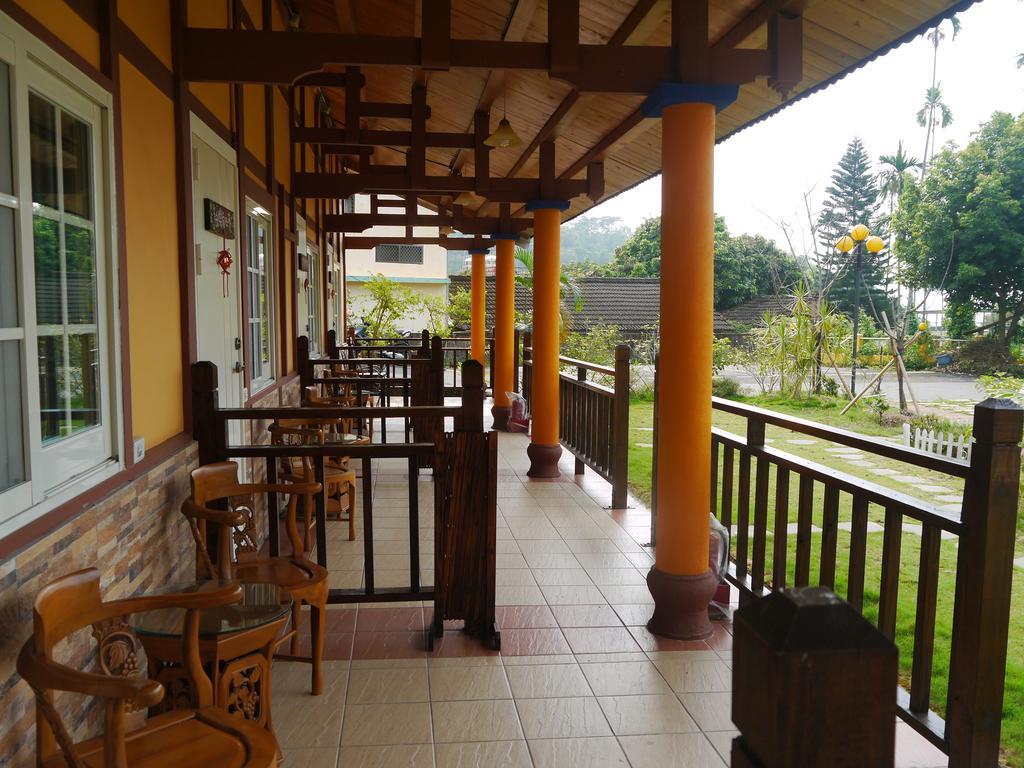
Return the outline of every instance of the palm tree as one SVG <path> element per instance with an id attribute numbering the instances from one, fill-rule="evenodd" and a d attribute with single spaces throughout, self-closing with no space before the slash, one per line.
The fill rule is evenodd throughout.
<path id="1" fill-rule="evenodd" d="M 572 312 L 578 312 L 582 309 L 583 303 L 582 291 L 577 281 L 560 266 L 559 278 L 560 282 L 560 293 L 563 300 L 560 304 L 560 341 L 563 341 L 569 330 L 570 318 L 564 299 L 571 296 Z M 526 267 L 527 274 L 516 274 L 515 279 L 517 283 L 523 286 L 532 294 L 534 278 L 534 255 L 532 250 L 516 246 L 515 251 L 515 259 Z"/>
<path id="2" fill-rule="evenodd" d="M 940 43 L 946 36 L 941 23 L 928 33 L 926 37 L 933 46 L 933 65 L 930 89 L 926 92 L 929 97 L 933 90 L 938 89 L 937 72 L 938 54 Z M 934 107 L 928 112 L 928 119 L 923 121 L 920 112 L 918 116 L 918 121 L 921 126 L 926 128 L 926 136 L 925 149 L 921 166 L 921 177 L 923 178 L 928 161 L 930 147 L 934 154 Z M 958 16 L 954 15 L 949 18 L 952 34 L 951 40 L 955 40 L 962 28 L 961 23 Z M 949 116 L 949 122 L 953 121 L 950 111 Z M 928 105 L 928 99 L 926 95 L 926 109 Z M 943 123 L 945 127 L 949 123 Z"/>
<path id="3" fill-rule="evenodd" d="M 888 197 L 890 201 L 890 217 L 894 210 L 905 185 L 906 174 L 910 171 L 921 167 L 921 162 L 915 157 L 911 157 L 905 151 L 901 139 L 896 152 L 892 154 L 884 154 L 879 156 L 879 162 L 882 167 L 878 178 L 881 194 Z"/>
<path id="4" fill-rule="evenodd" d="M 938 125 L 946 129 L 953 121 L 953 115 L 951 109 L 942 100 L 941 83 L 927 89 L 925 101 L 917 114 L 917 121 L 919 125 L 926 128 L 926 138 L 924 155 L 920 166 L 923 179 L 929 158 L 929 152 L 934 155 L 935 130 Z"/>

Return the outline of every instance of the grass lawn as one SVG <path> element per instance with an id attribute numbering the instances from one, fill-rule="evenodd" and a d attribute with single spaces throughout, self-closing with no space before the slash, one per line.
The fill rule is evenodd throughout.
<path id="1" fill-rule="evenodd" d="M 768 425 L 765 435 L 772 447 L 879 485 L 959 510 L 958 498 L 963 494 L 963 480 L 850 450 L 837 453 L 834 445 Z M 1015 768 L 1024 768 L 1024 569 L 1016 568 L 1014 576 L 1002 738 L 1006 764 Z M 932 706 L 940 715 L 944 711 L 947 689 L 957 549 L 955 540 L 942 540 L 933 671 Z M 912 659 L 921 536 L 908 532 L 903 535 L 901 559 L 896 642 L 899 648 L 902 683 L 908 686 Z M 838 414 L 841 406 L 830 400 L 812 400 L 806 403 L 759 397 L 741 398 L 744 402 L 868 435 L 899 437 L 900 428 L 881 426 L 872 414 L 857 409 L 844 416 Z M 647 502 L 650 498 L 653 431 L 653 402 L 637 400 L 631 404 L 629 470 L 631 490 Z M 872 621 L 877 617 L 882 539 L 880 532 L 868 535 L 864 612 Z M 849 532 L 839 531 L 836 579 L 836 593 L 847 595 Z M 739 435 L 745 434 L 744 418 L 715 411 L 714 426 Z M 812 584 L 817 576 L 820 534 L 812 535 Z M 1018 516 L 1016 556 L 1024 555 L 1024 513 Z M 773 529 L 775 472 L 770 473 L 768 529 Z M 841 495 L 840 522 L 851 520 L 851 498 L 846 494 Z M 787 537 L 790 584 L 795 556 L 795 536 Z M 796 491 L 791 478 L 789 521 L 796 522 Z M 821 491 L 818 486 L 813 524 L 821 526 Z M 870 521 L 884 522 L 882 510 L 872 505 L 869 512 Z M 770 569 L 771 544 L 769 540 L 767 556 Z"/>

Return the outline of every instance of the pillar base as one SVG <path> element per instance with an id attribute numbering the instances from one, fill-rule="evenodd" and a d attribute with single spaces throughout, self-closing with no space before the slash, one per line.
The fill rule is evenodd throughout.
<path id="1" fill-rule="evenodd" d="M 534 478 L 560 478 L 558 464 L 562 451 L 561 445 L 542 445 L 531 442 L 527 449 L 527 453 L 531 461 L 531 465 L 527 475 Z"/>
<path id="2" fill-rule="evenodd" d="M 511 408 L 507 406 L 495 406 L 491 408 L 493 423 L 492 427 L 494 430 L 507 431 L 509 421 L 511 412 Z"/>
<path id="3" fill-rule="evenodd" d="M 660 636 L 683 640 L 702 640 L 712 636 L 713 630 L 708 614 L 708 605 L 714 597 L 718 584 L 718 579 L 711 569 L 696 575 L 677 575 L 664 572 L 653 566 L 647 574 L 647 584 L 655 603 L 654 614 L 647 624 L 648 631 Z"/>

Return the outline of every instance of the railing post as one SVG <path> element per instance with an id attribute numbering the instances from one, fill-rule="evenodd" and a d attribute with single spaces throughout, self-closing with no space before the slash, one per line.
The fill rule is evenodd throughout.
<path id="1" fill-rule="evenodd" d="M 563 412 L 559 414 L 560 430 L 559 435 L 560 439 L 565 439 L 566 432 L 565 428 L 565 412 L 568 407 L 574 410 L 571 416 L 575 422 L 573 432 L 577 439 L 582 433 L 582 414 L 585 410 L 586 397 L 583 388 L 576 388 L 575 395 L 571 398 L 560 398 L 560 410 Z M 575 460 L 574 469 L 574 475 L 585 475 L 586 464 L 577 456 Z M 585 383 L 587 379 L 587 369 L 582 366 L 577 366 L 577 373 L 576 378 L 577 382 Z"/>
<path id="2" fill-rule="evenodd" d="M 462 365 L 462 377 L 463 389 L 461 411 L 455 420 L 455 430 L 462 432 L 483 432 L 483 416 L 484 396 L 485 392 L 483 367 L 480 363 L 472 359 L 468 359 Z"/>
<path id="3" fill-rule="evenodd" d="M 444 369 L 444 357 L 443 340 L 438 336 L 434 336 L 430 342 L 429 351 L 430 362 L 429 366 L 430 374 L 430 405 L 443 405 L 445 396 Z"/>
<path id="4" fill-rule="evenodd" d="M 218 374 L 216 365 L 208 361 L 199 361 L 191 365 L 192 421 L 192 434 L 198 445 L 198 464 L 203 465 L 225 460 L 227 439 L 226 432 L 226 423 L 217 421 L 216 414 L 218 406 Z"/>
<path id="5" fill-rule="evenodd" d="M 613 509 L 625 509 L 627 505 L 629 427 L 630 388 L 631 382 L 630 368 L 631 352 L 628 345 L 622 344 L 615 348 L 615 372 L 612 435 L 612 501 L 611 505 Z"/>
<path id="6" fill-rule="evenodd" d="M 975 406 L 973 432 L 975 440 L 970 471 L 966 479 L 962 513 L 963 528 L 958 547 L 956 592 L 951 649 L 946 731 L 950 768 L 996 768 L 998 761 L 1006 661 L 1015 536 L 1021 464 L 1020 446 L 1024 411 L 1010 400 L 988 399 Z"/>
<path id="7" fill-rule="evenodd" d="M 857 611 L 824 587 L 781 590 L 738 610 L 734 615 L 732 718 L 741 734 L 732 743 L 731 768 L 814 768 L 855 765 L 864 768 L 892 768 L 894 761 L 898 652 L 895 646 Z"/>
<path id="8" fill-rule="evenodd" d="M 652 455 L 652 468 L 650 542 L 651 547 L 656 546 L 656 529 L 658 502 L 658 476 L 659 454 L 658 450 L 659 396 L 659 368 L 660 352 L 656 352 L 654 358 L 653 412 Z M 713 477 L 712 482 L 717 481 Z"/>
<path id="9" fill-rule="evenodd" d="M 339 359 L 339 353 L 337 341 L 337 333 L 335 329 L 330 329 L 327 331 L 326 342 L 326 356 L 332 359 Z"/>
<path id="10" fill-rule="evenodd" d="M 523 334 L 523 348 L 522 357 L 523 363 L 522 386 L 522 394 L 527 404 L 527 408 L 531 407 L 532 401 L 531 393 L 532 387 L 532 331 L 525 331 Z"/>
<path id="11" fill-rule="evenodd" d="M 520 345 L 521 341 L 519 328 L 515 328 L 513 332 L 513 392 L 520 393 Z"/>
<path id="12" fill-rule="evenodd" d="M 296 344 L 297 365 L 300 381 L 300 391 L 305 393 L 305 388 L 312 385 L 312 371 L 309 362 L 309 341 L 307 336 L 303 335 L 298 337 Z"/>

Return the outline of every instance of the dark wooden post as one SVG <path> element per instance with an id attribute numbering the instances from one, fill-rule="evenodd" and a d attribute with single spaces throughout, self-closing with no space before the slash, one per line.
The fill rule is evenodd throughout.
<path id="1" fill-rule="evenodd" d="M 739 609 L 734 615 L 732 718 L 741 735 L 732 742 L 731 768 L 892 768 L 894 761 L 898 651 L 895 646 L 855 609 L 824 587 L 781 590 Z"/>
<path id="2" fill-rule="evenodd" d="M 615 377 L 614 388 L 615 396 L 613 412 L 612 437 L 612 500 L 611 505 L 613 509 L 625 509 L 627 505 L 629 427 L 629 415 L 631 379 L 630 372 L 631 351 L 628 345 L 622 344 L 615 348 Z"/>
<path id="3" fill-rule="evenodd" d="M 655 354 L 654 362 L 653 413 L 653 427 L 652 440 L 653 444 L 652 457 L 651 518 L 650 546 L 656 546 L 657 495 L 658 479 L 658 456 L 659 376 L 658 372 L 660 356 L 660 352 Z M 713 478 L 712 483 L 717 482 L 717 478 Z"/>
<path id="4" fill-rule="evenodd" d="M 327 332 L 325 352 L 326 350 L 326 356 L 332 359 L 338 359 L 340 356 L 337 341 L 337 333 L 335 329 L 329 329 Z"/>
<path id="5" fill-rule="evenodd" d="M 483 368 L 480 363 L 469 358 L 462 366 L 462 402 L 460 414 L 455 418 L 455 430 L 462 432 L 483 432 L 483 413 L 485 389 Z"/>
<path id="6" fill-rule="evenodd" d="M 430 371 L 430 405 L 444 405 L 445 387 L 444 377 L 445 373 L 443 341 L 440 336 L 434 336 L 430 343 L 429 351 L 430 361 L 429 367 Z"/>
<path id="7" fill-rule="evenodd" d="M 431 338 L 429 330 L 425 329 L 421 333 L 421 349 L 424 354 L 428 354 L 430 350 Z"/>
<path id="8" fill-rule="evenodd" d="M 307 386 L 312 386 L 312 367 L 309 363 L 309 340 L 307 336 L 303 335 L 298 337 L 296 344 L 297 365 L 300 381 L 300 389 L 304 394 Z"/>
<path id="9" fill-rule="evenodd" d="M 962 515 L 964 527 L 958 547 L 956 594 L 951 649 L 946 734 L 950 758 L 949 768 L 997 768 L 1005 675 L 1016 522 L 1021 464 L 1020 446 L 1024 411 L 1010 400 L 989 399 L 975 406 L 973 432 L 975 443 L 965 487 Z"/>
<path id="10" fill-rule="evenodd" d="M 587 394 L 584 387 L 577 387 L 575 391 L 575 396 L 570 399 L 563 396 L 560 400 L 560 412 L 559 416 L 560 426 L 560 438 L 565 441 L 565 418 L 567 408 L 576 411 L 570 415 L 581 433 L 580 422 L 584 420 L 582 415 L 586 410 Z M 574 465 L 574 475 L 584 475 L 586 464 L 577 456 Z M 577 373 L 576 380 L 584 384 L 587 379 L 587 370 L 582 366 L 577 366 Z M 588 428 L 592 429 L 596 424 L 592 419 Z"/>
<path id="11" fill-rule="evenodd" d="M 218 406 L 218 374 L 216 365 L 208 361 L 200 361 L 192 364 L 191 370 L 192 420 L 192 434 L 198 445 L 198 458 L 200 465 L 226 460 L 227 431 L 225 422 L 218 420 L 216 413 Z"/>
<path id="12" fill-rule="evenodd" d="M 513 334 L 513 392 L 520 393 L 520 348 L 521 340 L 519 328 L 515 328 Z"/>

